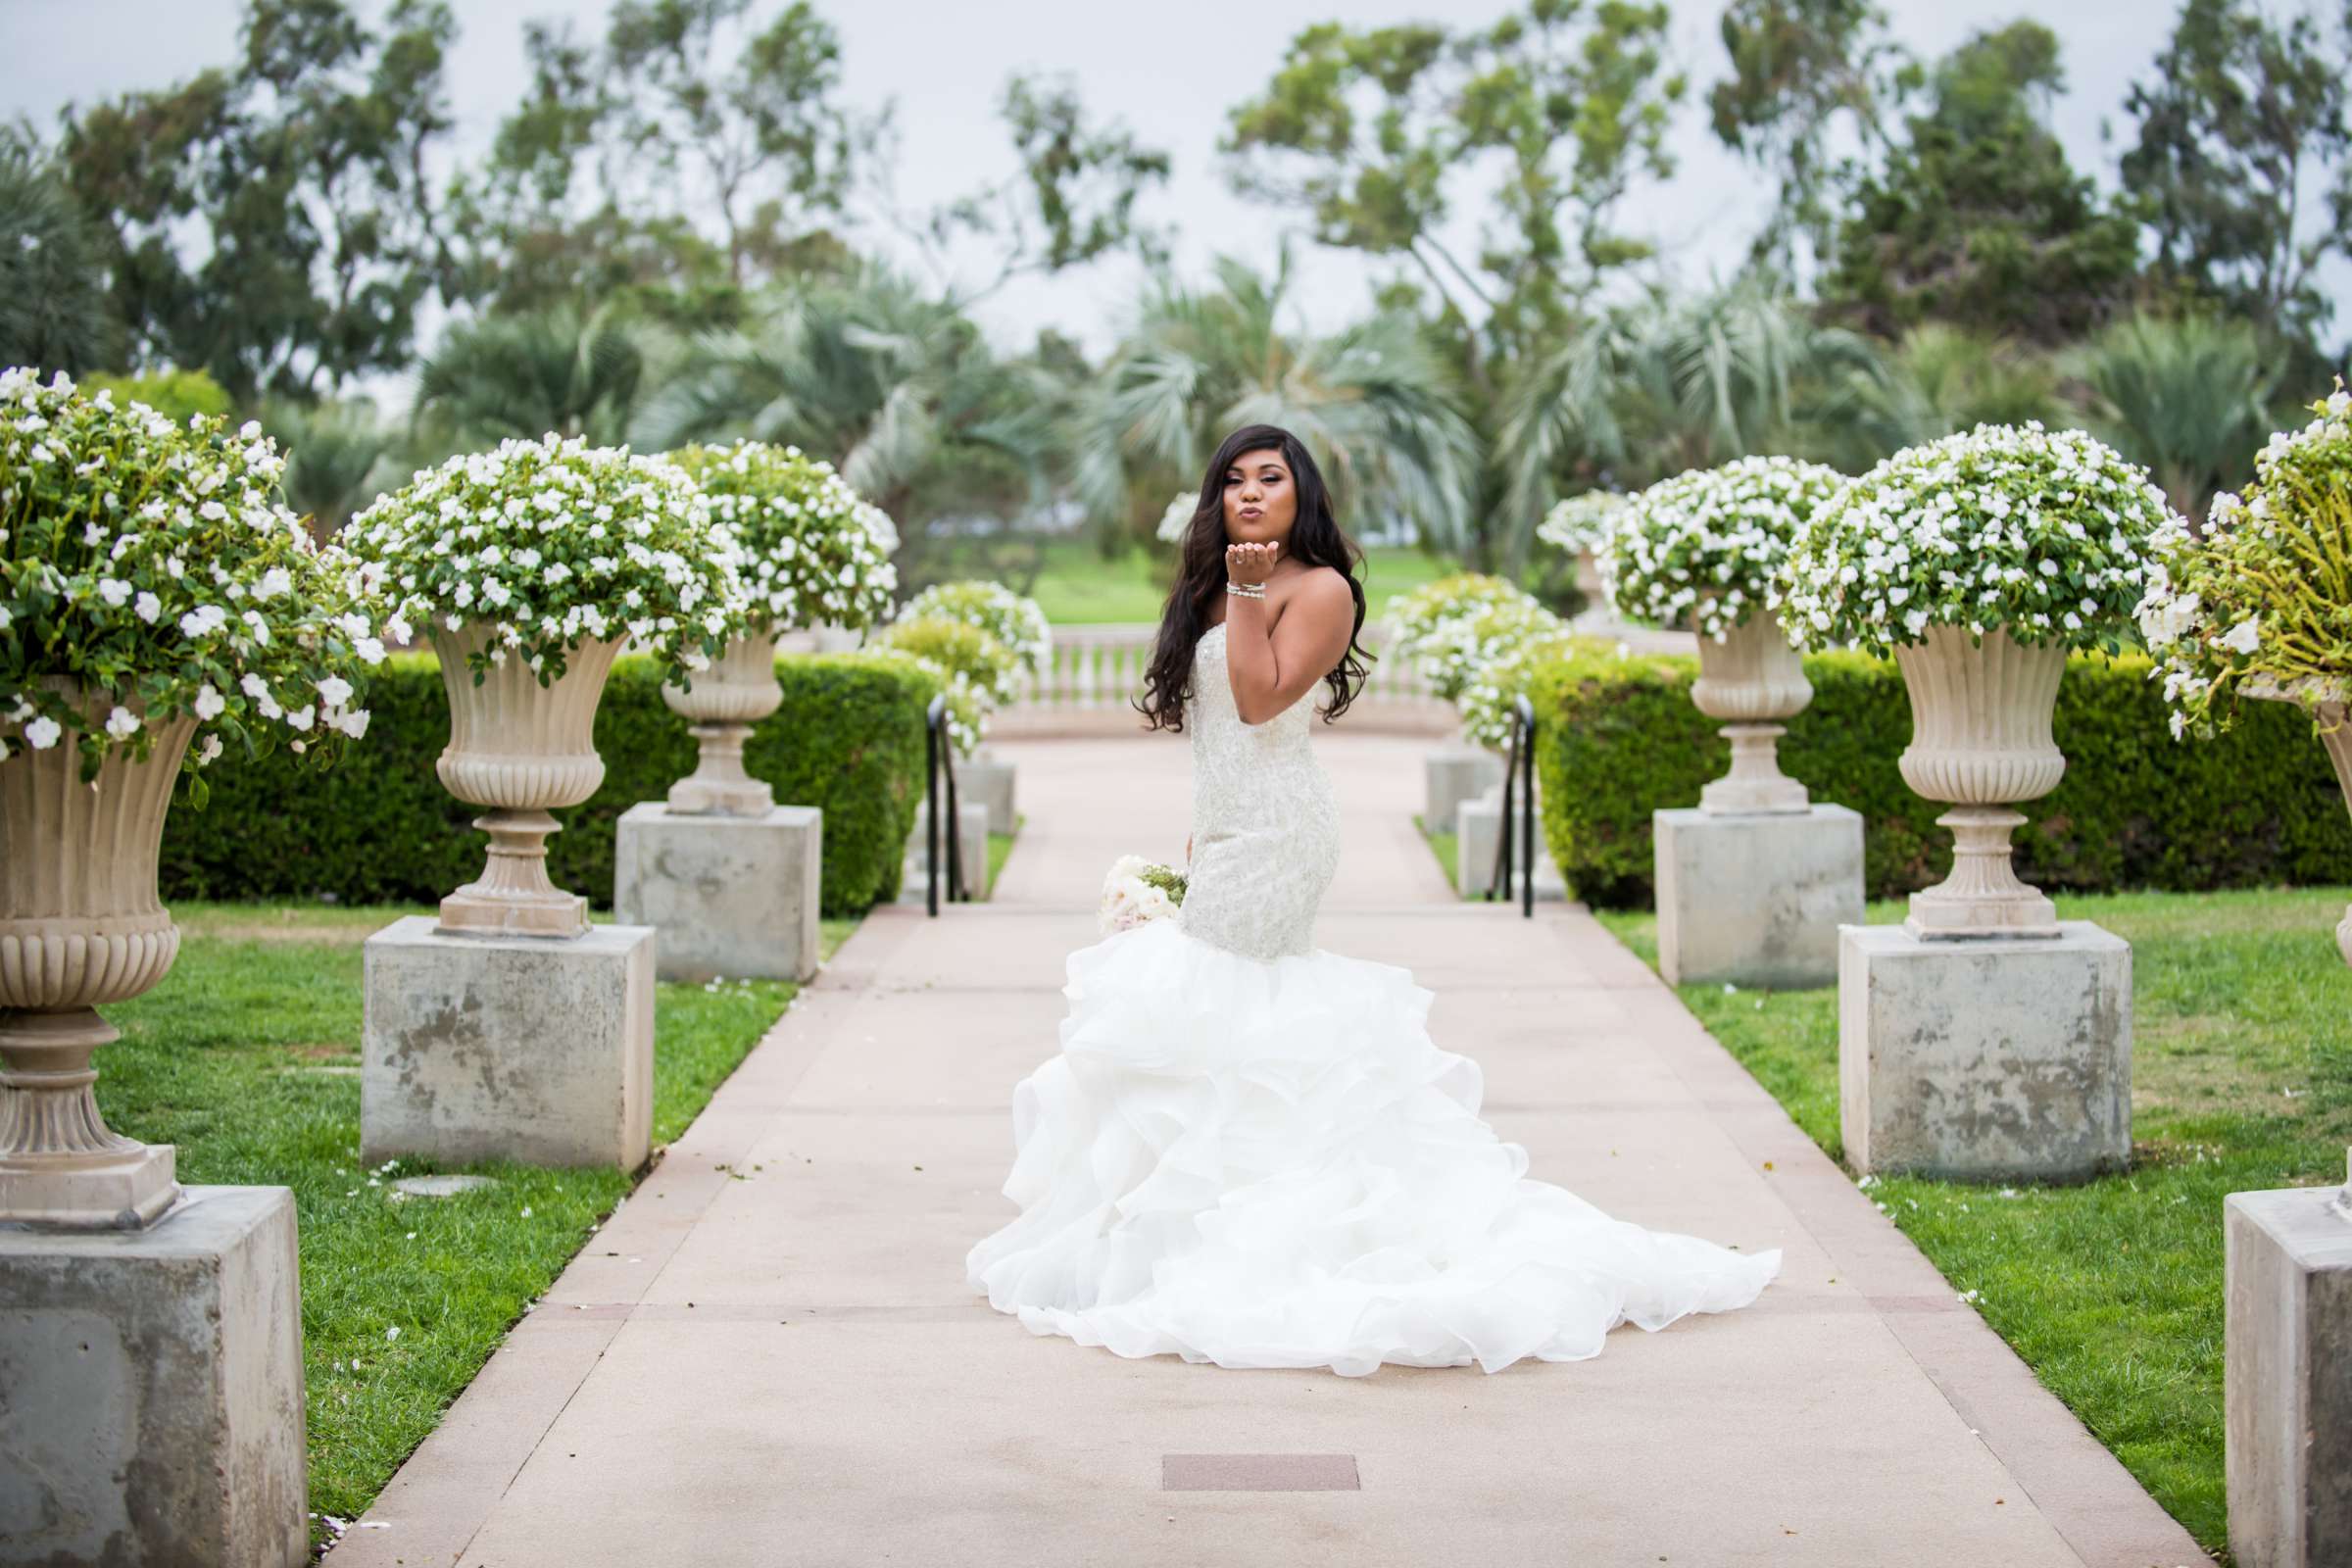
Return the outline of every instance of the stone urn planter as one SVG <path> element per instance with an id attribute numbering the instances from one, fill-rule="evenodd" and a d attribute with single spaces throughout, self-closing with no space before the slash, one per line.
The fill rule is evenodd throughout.
<path id="1" fill-rule="evenodd" d="M 1787 729 L 1783 721 L 1805 710 L 1813 694 L 1796 653 L 1775 615 L 1759 609 L 1736 625 L 1721 642 L 1702 633 L 1697 640 L 1701 674 L 1690 690 L 1694 706 L 1706 716 L 1726 721 L 1722 732 L 1732 749 L 1732 762 L 1727 775 L 1702 787 L 1699 808 L 1714 814 L 1806 811 L 1811 804 L 1805 787 L 1780 772 L 1776 745 Z"/>
<path id="2" fill-rule="evenodd" d="M 0 764 L 0 1221 L 57 1228 L 136 1228 L 150 1223 L 177 1200 L 173 1150 L 122 1137 L 106 1128 L 94 1096 L 93 1052 L 120 1036 L 94 1009 L 143 995 L 163 978 L 176 957 L 179 934 L 158 899 L 158 861 L 165 812 L 196 721 L 183 717 L 158 727 L 152 753 L 144 762 L 111 750 L 92 785 L 80 781 L 78 752 L 70 740 L 47 751 L 17 749 Z M 78 683 L 54 678 L 42 684 L 71 698 Z M 108 698 L 91 702 L 94 725 L 115 706 Z"/>
<path id="3" fill-rule="evenodd" d="M 2051 937 L 2060 934 L 2053 903 L 2015 875 L 2011 835 L 2026 819 L 2011 806 L 2045 795 L 2058 784 L 2067 764 L 2052 735 L 2052 717 L 2067 654 L 2061 646 L 2024 647 L 1997 626 L 1977 642 L 1962 627 L 1928 626 L 1921 642 L 1895 646 L 1893 653 L 1908 689 L 1915 736 L 1898 760 L 1903 780 L 1921 796 L 1954 806 L 1936 820 L 1953 832 L 1956 854 L 1946 881 L 1911 896 L 1907 928 L 1920 938 Z"/>
<path id="4" fill-rule="evenodd" d="M 696 772 L 672 785 L 667 795 L 667 808 L 672 814 L 695 815 L 763 816 L 775 806 L 771 785 L 750 777 L 743 765 L 743 748 L 753 725 L 776 711 L 783 696 L 775 671 L 777 634 L 765 629 L 734 639 L 710 668 L 696 675 L 691 689 L 665 684 L 662 695 L 666 706 L 689 720 L 699 748 Z"/>
<path id="5" fill-rule="evenodd" d="M 512 656 L 475 685 L 466 658 L 493 635 L 479 622 L 459 633 L 432 633 L 451 710 L 452 735 L 435 767 L 444 786 L 459 800 L 487 808 L 474 824 L 491 838 L 484 874 L 441 901 L 438 929 L 447 933 L 575 938 L 588 932 L 587 900 L 556 888 L 546 872 L 546 838 L 560 828 L 550 809 L 581 804 L 600 786 L 606 769 L 592 743 L 596 710 L 621 640 L 586 641 L 570 651 L 564 674 L 544 687 L 525 662 Z"/>

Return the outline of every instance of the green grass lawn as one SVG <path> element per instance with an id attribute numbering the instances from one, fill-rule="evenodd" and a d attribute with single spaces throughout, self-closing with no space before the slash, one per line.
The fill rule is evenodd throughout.
<path id="1" fill-rule="evenodd" d="M 983 892 L 991 891 L 996 885 L 1020 830 L 1025 823 L 1025 813 L 1016 812 L 1013 833 L 990 832 L 987 874 Z"/>
<path id="2" fill-rule="evenodd" d="M 553 1170 L 505 1165 L 468 1167 L 497 1177 L 497 1187 L 449 1199 L 394 1200 L 392 1179 L 440 1167 L 413 1161 L 371 1170 L 359 1163 L 363 939 L 411 909 L 179 905 L 172 906 L 184 940 L 175 967 L 149 996 L 106 1010 L 124 1038 L 99 1054 L 99 1097 L 111 1126 L 142 1141 L 176 1144 L 178 1177 L 185 1183 L 288 1185 L 297 1201 L 312 1509 L 347 1520 L 360 1514 L 635 1179 L 619 1170 Z M 798 990 L 788 983 L 742 982 L 721 986 L 659 985 L 653 1138 L 659 1146 L 679 1136 Z M 828 958 L 858 922 L 825 920 L 819 950 Z"/>
<path id="3" fill-rule="evenodd" d="M 2133 1162 L 2128 1171 L 2080 1186 L 2008 1188 L 1895 1178 L 1869 1181 L 1870 1194 L 1989 1323 L 2200 1543 L 2218 1554 L 2225 1550 L 2223 1200 L 2231 1191 L 2340 1183 L 2352 1128 L 2352 978 L 2332 941 L 2348 890 L 2059 898 L 2061 916 L 2094 920 L 2133 944 Z M 1836 992 L 1767 993 L 1715 986 L 1682 986 L 1684 1003 L 1829 1153 L 1840 1158 Z M 1654 964 L 1654 915 L 1601 912 L 1602 924 Z M 1872 922 L 1900 920 L 1901 904 L 1872 905 Z"/>
<path id="4" fill-rule="evenodd" d="M 1044 566 L 1030 592 L 1054 625 L 1157 621 L 1172 579 L 1173 554 L 1137 550 L 1116 561 L 1103 561 L 1090 541 L 1056 539 L 1046 542 Z M 1389 598 L 1461 568 L 1448 558 L 1432 557 L 1413 547 L 1369 547 L 1362 569 L 1369 619 L 1381 615 Z"/>
<path id="5" fill-rule="evenodd" d="M 1449 887 L 1458 886 L 1458 864 L 1459 855 L 1457 834 L 1451 831 L 1432 832 L 1422 813 L 1416 812 L 1412 818 L 1436 856 L 1443 874 Z"/>

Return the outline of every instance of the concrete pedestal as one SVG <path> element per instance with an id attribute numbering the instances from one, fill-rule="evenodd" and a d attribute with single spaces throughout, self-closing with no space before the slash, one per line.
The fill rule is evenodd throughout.
<path id="1" fill-rule="evenodd" d="M 1483 898 L 1492 886 L 1500 852 L 1503 823 L 1499 782 L 1479 798 L 1461 801 L 1456 810 L 1456 880 L 1458 896 L 1466 899 Z M 1535 843 L 1535 896 L 1540 900 L 1565 900 L 1566 890 L 1542 832 L 1540 799 Z M 1515 897 L 1519 873 L 1515 862 L 1513 886 Z M 1509 829 L 1515 835 L 1519 831 L 1515 815 Z M 1514 836 L 1514 858 L 1519 846 Z"/>
<path id="2" fill-rule="evenodd" d="M 1463 802 L 1477 799 L 1502 783 L 1504 761 L 1484 748 L 1453 744 L 1435 751 L 1425 759 L 1425 809 L 1423 819 L 1427 832 L 1457 832 L 1457 809 Z"/>
<path id="3" fill-rule="evenodd" d="M 986 808 L 988 832 L 1009 834 L 1014 831 L 1015 811 L 1014 786 L 1015 770 L 1013 763 L 996 759 L 986 747 L 973 758 L 956 761 L 955 768 L 959 807 L 975 802 Z"/>
<path id="4" fill-rule="evenodd" d="M 965 881 L 975 902 L 986 900 L 988 893 L 989 815 L 987 806 L 961 797 L 960 776 L 957 808 L 960 820 L 962 864 Z M 917 805 L 913 829 L 907 841 L 902 897 L 922 897 L 929 845 L 929 804 L 927 799 Z M 939 846 L 943 896 L 946 888 L 948 846 L 944 832 Z"/>
<path id="5" fill-rule="evenodd" d="M 772 807 L 761 816 L 680 815 L 652 801 L 625 811 L 616 826 L 614 908 L 619 922 L 658 930 L 656 972 L 660 979 L 704 982 L 715 976 L 804 980 L 814 974 L 818 963 L 821 876 L 821 810 L 807 807 Z"/>
<path id="6" fill-rule="evenodd" d="M 2230 1547 L 2240 1568 L 2321 1568 L 2352 1562 L 2352 1221 L 2335 1202 L 2341 1188 L 2236 1192 L 2226 1199 L 2226 1466 Z"/>
<path id="7" fill-rule="evenodd" d="M 2130 1153 L 2132 959 L 2129 944 L 2089 922 L 2064 921 L 2056 938 L 1922 941 L 1900 926 L 1847 926 L 1839 933 L 1839 1046 L 1842 1134 L 1847 1161 L 1858 1171 L 1896 1171 L 1958 1179 L 2078 1180 L 2124 1165 Z"/>
<path id="8" fill-rule="evenodd" d="M 294 1201 L 286 1188 L 188 1186 L 182 1200 L 145 1230 L 91 1232 L 0 1231 L 0 1563 L 191 1568 L 292 1568 L 309 1560 L 304 1391 Z"/>
<path id="9" fill-rule="evenodd" d="M 1843 807 L 1817 803 L 1804 811 L 1726 814 L 1691 808 L 1653 811 L 1657 938 L 1661 972 L 1671 984 L 1720 982 L 1789 989 L 1829 986 L 1838 979 L 1838 928 L 1863 919 L 1863 825 L 1858 813 Z"/>
<path id="10" fill-rule="evenodd" d="M 416 1155 L 451 1164 L 499 1159 L 545 1165 L 641 1165 L 650 1152 L 656 933 L 645 926 L 603 925 L 574 941 L 442 935 L 430 916 L 411 916 L 387 926 L 366 942 L 362 1159 L 373 1163 L 393 1155 Z"/>

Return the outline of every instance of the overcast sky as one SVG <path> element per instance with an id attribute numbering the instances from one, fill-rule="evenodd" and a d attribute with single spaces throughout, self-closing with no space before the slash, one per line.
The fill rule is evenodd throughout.
<path id="1" fill-rule="evenodd" d="M 930 204 L 1006 175 L 1012 158 L 992 107 L 1007 74 L 1024 69 L 1072 73 L 1093 112 L 1122 118 L 1146 143 L 1171 152 L 1175 173 L 1145 216 L 1174 229 L 1179 269 L 1196 276 L 1218 252 L 1269 266 L 1288 217 L 1232 193 L 1213 151 L 1227 107 L 1263 88 L 1297 29 L 1337 16 L 1357 24 L 1442 17 L 1459 26 L 1502 14 L 1501 0 L 1200 0 L 1153 6 L 1097 0 L 817 0 L 843 38 L 845 98 L 867 109 L 895 99 L 903 137 L 898 190 L 907 206 Z M 0 111 L 51 124 L 61 105 L 167 83 L 232 54 L 239 0 L 0 0 Z M 2070 90 L 2055 108 L 2055 125 L 2077 166 L 2112 185 L 2130 82 L 2147 74 L 2178 8 L 2169 0 L 1882 0 L 1902 42 L 1924 58 L 1946 51 L 1975 29 L 2034 14 L 2061 36 Z M 1703 91 L 1728 66 L 1716 25 L 1721 0 L 1674 0 L 1674 48 L 1693 87 L 1675 131 L 1676 176 L 1637 193 L 1626 225 L 1657 241 L 1690 282 L 1735 270 L 1769 202 L 1764 181 L 1716 143 L 1704 124 Z M 599 37 L 608 0 L 456 0 L 464 33 L 449 72 L 462 144 L 480 146 L 526 83 L 520 27 L 526 18 L 572 17 L 582 36 Z M 1117 261 L 1049 281 L 1022 279 L 984 303 L 978 314 L 995 338 L 1019 345 L 1048 324 L 1103 349 L 1134 299 L 1139 268 Z M 1352 257 L 1300 245 L 1295 299 L 1309 325 L 1334 325 L 1363 305 L 1373 271 Z M 2340 267 L 2328 275 L 2339 300 L 2352 291 Z"/>

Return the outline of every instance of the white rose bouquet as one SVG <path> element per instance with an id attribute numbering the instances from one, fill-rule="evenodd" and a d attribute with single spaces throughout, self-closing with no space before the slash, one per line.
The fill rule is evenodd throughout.
<path id="1" fill-rule="evenodd" d="M 910 620 L 936 615 L 969 624 L 993 637 L 1007 650 L 1018 666 L 1034 677 L 1044 675 L 1052 645 L 1051 626 L 1039 603 L 993 580 L 968 579 L 936 584 L 917 593 L 900 610 L 900 618 Z"/>
<path id="2" fill-rule="evenodd" d="M 197 415 L 182 426 L 139 403 L 117 407 L 110 392 L 85 397 L 64 373 L 43 385 L 34 369 L 0 371 L 0 753 L 75 744 L 87 777 L 116 747 L 142 759 L 152 754 L 155 727 L 170 718 L 193 717 L 199 724 L 186 763 L 197 768 L 220 755 L 226 738 L 257 754 L 280 742 L 318 761 L 365 733 L 369 713 L 360 701 L 368 670 L 386 654 L 367 608 L 362 570 L 340 549 L 322 548 L 279 498 L 284 460 L 255 422 L 231 432 L 222 417 Z M 67 700 L 59 678 L 77 680 L 98 705 Z"/>
<path id="3" fill-rule="evenodd" d="M 1683 626 L 1721 641 L 1753 612 L 1769 604 L 1778 572 L 1799 528 L 1844 485 L 1844 476 L 1826 466 L 1777 456 L 1742 458 L 1715 468 L 1683 472 L 1632 496 L 1593 548 L 1604 594 L 1626 619 L 1661 627 Z"/>
<path id="4" fill-rule="evenodd" d="M 2176 514 L 2143 471 L 2083 431 L 2048 431 L 2035 423 L 1984 426 L 1897 452 L 1843 488 L 1798 530 L 1779 580 L 1786 626 L 1800 646 L 1857 643 L 1884 654 L 1894 644 L 1919 641 L 1933 623 L 1966 627 L 1974 637 L 1999 626 L 2021 644 L 2116 651 L 2145 589 L 2149 542 Z"/>
<path id="5" fill-rule="evenodd" d="M 808 457 L 798 448 L 742 440 L 728 447 L 688 446 L 667 456 L 697 481 L 710 502 L 712 517 L 730 532 L 741 554 L 739 565 L 755 619 L 779 632 L 831 623 L 853 630 L 879 623 L 888 616 L 898 571 L 888 558 L 899 540 L 886 514 L 859 496 L 827 463 Z"/>
<path id="6" fill-rule="evenodd" d="M 456 633 L 478 619 L 492 624 L 496 638 L 476 657 L 476 674 L 513 654 L 549 684 L 565 670 L 567 651 L 586 641 L 622 637 L 667 665 L 673 680 L 705 667 L 744 626 L 748 606 L 731 537 L 713 525 L 709 501 L 685 471 L 672 464 L 551 434 L 537 441 L 510 439 L 491 452 L 455 457 L 380 498 L 350 524 L 355 549 L 398 615 Z"/>
<path id="7" fill-rule="evenodd" d="M 1150 920 L 1171 916 L 1178 910 L 1185 895 L 1187 878 L 1167 865 L 1151 861 L 1141 856 L 1129 855 L 1115 859 L 1105 876 L 1099 914 L 1099 932 L 1105 936 L 1131 929 Z"/>
<path id="8" fill-rule="evenodd" d="M 2276 434 L 2256 458 L 2256 477 L 2242 496 L 2225 493 L 2215 499 L 2200 540 L 2176 516 L 2159 529 L 2137 618 L 2144 643 L 2159 662 L 2174 734 L 2210 733 L 2229 724 L 2236 695 L 2254 686 L 2315 706 L 2325 697 L 2340 701 L 2352 672 L 2352 398 L 2340 386 L 2329 398 L 2311 406 L 2316 418 L 2298 432 Z"/>

